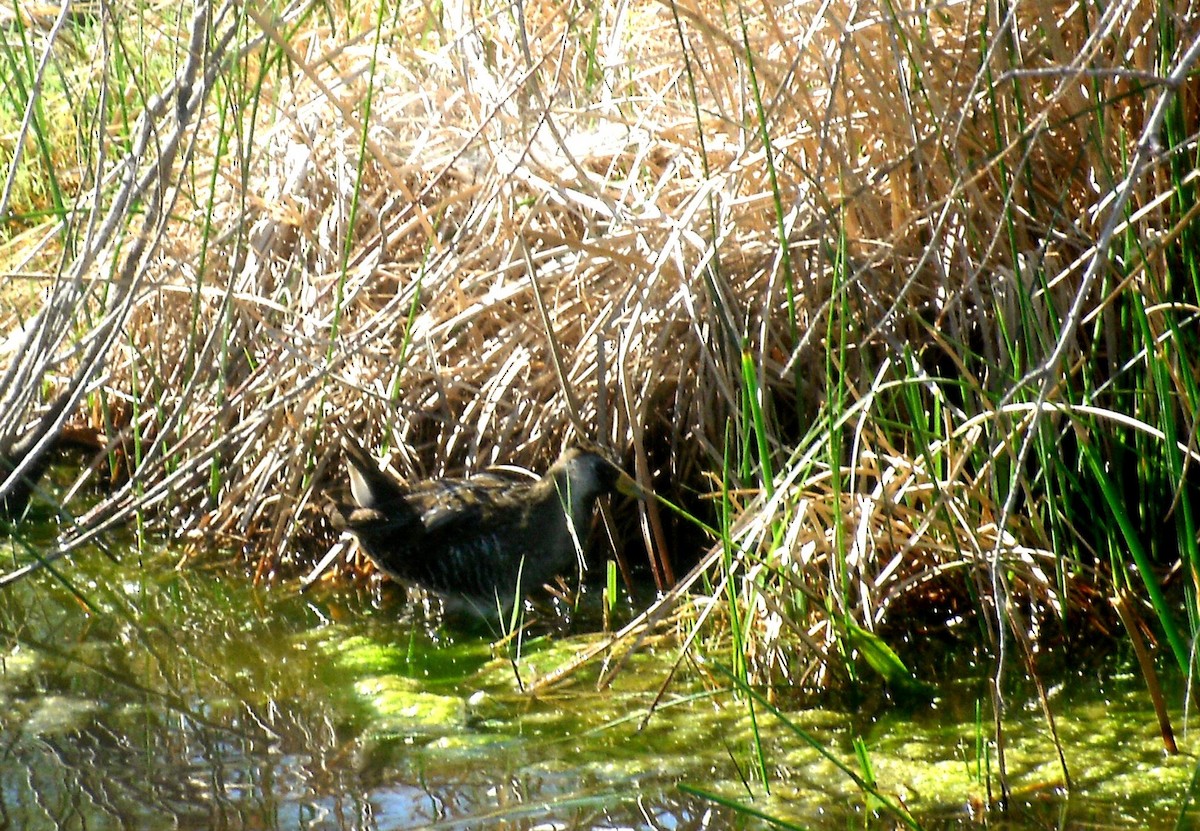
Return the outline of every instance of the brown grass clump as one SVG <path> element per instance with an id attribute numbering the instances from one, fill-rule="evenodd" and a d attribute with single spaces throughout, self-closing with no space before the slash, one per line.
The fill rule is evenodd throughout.
<path id="1" fill-rule="evenodd" d="M 87 415 L 127 456 L 127 479 L 81 523 L 88 532 L 142 513 L 189 540 L 242 547 L 263 573 L 309 565 L 335 541 L 319 516 L 324 488 L 341 479 L 332 420 L 358 432 L 413 478 L 471 471 L 499 461 L 542 467 L 572 434 L 609 442 L 668 500 L 686 505 L 719 531 L 701 565 L 713 567 L 728 549 L 758 642 L 757 666 L 786 674 L 827 658 L 844 615 L 872 630 L 922 592 L 956 616 L 972 596 L 1014 598 L 1031 612 L 1062 609 L 1083 569 L 1062 574 L 1036 486 L 1009 487 L 1009 471 L 1027 467 L 1022 437 L 1052 437 L 1064 427 L 1065 387 L 1113 373 L 1133 347 L 1125 332 L 1101 326 L 1129 291 L 1166 303 L 1170 251 L 1191 220 L 1172 204 L 1171 153 L 1161 148 L 1126 182 L 1127 164 L 1165 87 L 1158 68 L 1181 69 L 1193 57 L 1161 41 L 1160 10 L 1146 4 L 1017 6 L 1005 20 L 983 5 L 738 4 L 546 5 L 495 8 L 452 2 L 435 15 L 422 3 L 221 18 L 210 31 L 239 33 L 193 80 L 207 96 L 185 122 L 182 150 L 134 160 L 164 176 L 162 216 L 132 220 L 93 263 L 63 257 L 90 280 L 118 274 L 133 238 L 151 238 L 126 305 L 96 298 L 122 328 L 90 382 Z M 1090 273 L 1118 196 L 1129 200 L 1120 233 L 1141 243 L 1139 266 Z M 1195 87 L 1178 86 L 1183 147 L 1195 154 Z M 813 649 L 796 656 L 779 646 L 789 630 Z M 667 540 L 690 539 L 666 514 Z M 665 551 L 686 566 L 703 552 Z M 720 504 L 736 509 L 722 530 Z"/>

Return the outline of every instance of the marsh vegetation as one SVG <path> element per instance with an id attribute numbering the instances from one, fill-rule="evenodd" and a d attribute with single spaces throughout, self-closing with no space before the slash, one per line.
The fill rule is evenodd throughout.
<path id="1" fill-rule="evenodd" d="M 501 462 L 542 470 L 571 439 L 601 442 L 656 498 L 606 516 L 604 540 L 630 584 L 653 583 L 659 595 L 617 616 L 610 640 L 582 650 L 561 669 L 631 653 L 647 638 L 673 637 L 680 667 L 715 660 L 729 671 L 705 676 L 774 705 L 817 691 L 946 682 L 919 659 L 929 645 L 981 650 L 991 679 L 986 718 L 997 802 L 1006 794 L 1005 707 L 1012 679 L 1041 679 L 1040 663 L 1098 639 L 1134 653 L 1169 748 L 1173 723 L 1156 662 L 1187 676 L 1200 614 L 1196 492 L 1200 271 L 1196 197 L 1200 15 L 1188 2 L 1036 5 L 962 1 L 936 5 L 687 3 L 217 5 L 201 0 L 190 6 L 14 5 L 1 11 L 0 313 L 4 334 L 0 399 L 0 497 L 19 489 L 47 452 L 66 455 L 76 476 L 28 508 L 56 526 L 52 543 L 14 516 L 0 593 L 22 579 L 59 580 L 65 559 L 113 551 L 111 535 L 132 532 L 137 550 L 167 538 L 188 566 L 237 559 L 236 577 L 288 590 L 325 560 L 321 581 L 352 587 L 371 569 L 325 519 L 327 494 L 346 479 L 337 436 L 348 430 L 411 480 L 475 472 Z M 1035 683 L 1059 785 L 1073 781 L 1044 685 Z"/>

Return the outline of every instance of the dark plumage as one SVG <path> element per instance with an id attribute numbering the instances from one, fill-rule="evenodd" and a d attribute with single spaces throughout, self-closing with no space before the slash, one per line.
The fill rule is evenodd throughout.
<path id="1" fill-rule="evenodd" d="M 381 570 L 394 579 L 427 588 L 452 601 L 463 601 L 478 613 L 488 615 L 511 608 L 515 599 L 572 569 L 587 544 L 594 504 L 599 495 L 616 491 L 641 497 L 641 490 L 625 472 L 597 453 L 575 447 L 567 449 L 540 480 L 521 479 L 488 472 L 466 479 L 442 479 L 405 487 L 380 469 L 377 463 L 348 437 L 344 441 L 354 505 L 334 505 L 329 513 L 336 528 L 355 534 L 363 550 Z"/>
<path id="2" fill-rule="evenodd" d="M 61 436 L 61 427 L 55 428 L 55 423 L 71 401 L 69 392 L 59 395 L 49 408 L 25 434 L 18 439 L 6 440 L 0 436 L 0 517 L 17 520 L 23 516 L 32 496 L 51 461 L 53 452 Z M 34 458 L 29 459 L 35 448 L 53 431 L 53 437 Z M 22 475 L 6 485 L 13 472 L 23 463 L 27 464 Z"/>

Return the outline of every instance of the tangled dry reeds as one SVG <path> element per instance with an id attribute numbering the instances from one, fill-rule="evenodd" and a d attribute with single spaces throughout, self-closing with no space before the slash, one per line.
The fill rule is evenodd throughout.
<path id="1" fill-rule="evenodd" d="M 825 660 L 845 615 L 871 630 L 922 591 L 957 618 L 964 603 L 1061 611 L 1102 556 L 1064 566 L 1060 549 L 1072 521 L 1028 442 L 1054 456 L 1079 411 L 1153 345 L 1187 327 L 1177 250 L 1196 233 L 1180 194 L 1195 188 L 1195 16 L 1187 5 L 1109 4 L 683 4 L 650 4 L 287 6 L 270 13 L 197 4 L 192 49 L 179 49 L 168 24 L 147 50 L 179 60 L 178 73 L 88 172 L 71 208 L 37 228 L 57 254 L 46 284 L 74 286 L 54 343 L 12 346 L 53 387 L 65 377 L 112 453 L 113 491 L 63 535 L 65 549 L 137 514 L 198 545 L 242 548 L 263 573 L 306 567 L 337 542 L 320 518 L 323 489 L 340 477 L 334 420 L 415 478 L 470 471 L 501 461 L 542 467 L 573 434 L 608 443 L 662 495 L 702 517 L 716 535 L 667 559 L 727 569 L 759 640 L 752 661 L 788 676 Z M 651 549 L 699 539 L 695 528 L 652 506 L 643 537 Z M 3 254 L 11 276 L 46 258 L 27 235 L 10 237 Z M 68 243 L 106 214 L 117 219 L 93 253 Z M 138 199 L 118 204 L 109 175 L 146 180 Z M 1148 332 L 1126 325 L 1127 304 L 1145 302 Z M 114 52 L 100 50 L 94 78 L 112 83 Z M 789 631 L 812 651 L 793 654 L 778 644 Z M 1151 117 L 1160 100 L 1177 107 L 1168 124 Z M 120 32 L 123 23 L 106 16 L 90 32 Z"/>

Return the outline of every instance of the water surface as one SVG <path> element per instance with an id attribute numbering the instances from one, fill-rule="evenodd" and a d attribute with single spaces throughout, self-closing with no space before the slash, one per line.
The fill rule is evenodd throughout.
<path id="1" fill-rule="evenodd" d="M 670 638 L 654 643 L 633 658 L 610 689 L 596 690 L 594 668 L 551 691 L 533 695 L 521 689 L 594 639 L 586 622 L 499 647 L 486 627 L 427 618 L 398 592 L 339 587 L 300 595 L 291 586 L 253 587 L 243 574 L 223 568 L 173 569 L 169 558 L 129 555 L 118 564 L 90 554 L 0 591 L 0 828 L 406 829 L 411 828 L 612 829 L 774 828 L 774 824 L 696 794 L 713 793 L 807 829 L 894 828 L 897 821 L 876 811 L 849 777 L 761 708 L 751 715 L 714 672 L 697 672 L 685 661 L 664 695 L 660 689 L 678 655 Z M 1165 757 L 1141 681 L 1118 658 L 1060 679 L 1051 692 L 1076 791 L 1065 799 L 1058 762 L 1038 708 L 1019 699 L 1007 722 L 1010 776 L 1018 794 L 1010 817 L 972 815 L 987 792 L 989 722 L 979 727 L 976 714 L 985 679 L 974 669 L 946 687 L 933 704 L 900 706 L 874 696 L 870 705 L 791 710 L 788 716 L 857 772 L 852 739 L 862 737 L 880 790 L 908 806 L 926 828 L 1173 828 L 1196 760 Z M 1181 748 L 1194 748 L 1176 712 Z"/>

